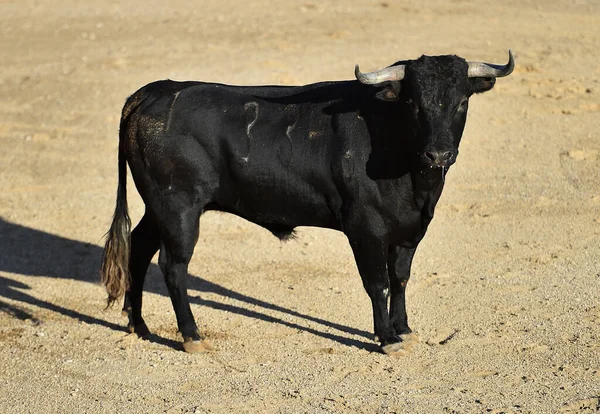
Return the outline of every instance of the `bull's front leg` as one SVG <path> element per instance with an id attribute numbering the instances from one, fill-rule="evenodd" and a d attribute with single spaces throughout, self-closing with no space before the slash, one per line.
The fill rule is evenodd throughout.
<path id="1" fill-rule="evenodd" d="M 418 342 L 418 336 L 414 334 L 408 324 L 408 320 L 406 308 L 406 301 L 405 292 L 410 276 L 410 269 L 416 248 L 405 248 L 397 246 L 390 246 L 388 257 L 388 273 L 390 281 L 390 290 L 391 294 L 390 305 L 390 318 L 395 331 L 403 341 L 403 346 L 406 350 Z"/>
<path id="2" fill-rule="evenodd" d="M 374 237 L 363 237 L 349 237 L 350 243 L 352 247 L 357 265 L 364 287 L 370 298 L 372 303 L 374 323 L 375 341 L 380 343 L 382 351 L 387 354 L 397 354 L 401 346 L 402 339 L 396 335 L 390 317 L 388 310 L 389 282 L 387 267 L 388 247 L 380 240 Z"/>

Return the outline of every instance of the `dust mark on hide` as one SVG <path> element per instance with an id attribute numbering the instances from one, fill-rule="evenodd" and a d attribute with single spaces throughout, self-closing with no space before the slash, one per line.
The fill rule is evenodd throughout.
<path id="1" fill-rule="evenodd" d="M 179 91 L 175 93 L 169 109 L 168 116 L 165 128 L 165 131 L 168 131 L 170 127 L 172 116 L 173 109 L 176 102 L 181 92 L 182 91 Z"/>
<path id="2" fill-rule="evenodd" d="M 285 134 L 287 139 L 287 143 L 281 146 L 278 152 L 278 156 L 281 162 L 286 166 L 290 166 L 293 150 L 293 140 L 291 134 L 295 128 L 300 118 L 300 114 L 296 105 L 288 105 L 285 107 L 286 117 L 286 121 L 290 123 L 286 128 Z"/>
<path id="3" fill-rule="evenodd" d="M 308 139 L 311 140 L 312 140 L 318 137 L 319 133 L 318 131 L 310 131 L 308 135 Z"/>
<path id="4" fill-rule="evenodd" d="M 257 102 L 253 101 L 244 104 L 244 109 L 246 116 L 246 121 L 247 125 L 246 127 L 247 147 L 246 154 L 240 158 L 243 163 L 247 163 L 249 159 L 249 155 L 251 150 L 253 136 L 251 131 L 253 127 L 256 123 L 258 119 L 259 113 L 259 106 Z"/>
<path id="5" fill-rule="evenodd" d="M 151 116 L 145 115 L 140 115 L 137 119 L 138 128 L 146 134 L 154 136 L 157 136 L 163 133 L 165 126 L 164 122 L 155 118 Z"/>
<path id="6" fill-rule="evenodd" d="M 139 105 L 148 97 L 138 92 L 128 98 L 123 108 L 122 113 L 122 119 L 127 118 L 133 111 L 139 107 Z"/>
<path id="7" fill-rule="evenodd" d="M 253 138 L 252 137 L 251 134 L 251 130 L 253 126 L 254 126 L 258 119 L 259 111 L 259 106 L 257 102 L 247 102 L 244 106 L 244 110 L 246 111 L 247 115 L 252 111 L 253 111 L 252 119 L 250 121 L 247 125 L 246 130 L 246 134 L 249 139 Z M 249 119 L 248 117 L 247 120 Z"/>
<path id="8" fill-rule="evenodd" d="M 288 126 L 286 130 L 286 135 L 290 143 L 291 145 L 292 143 L 292 139 L 290 135 L 291 131 L 292 132 L 296 125 L 296 123 L 293 124 Z"/>
<path id="9" fill-rule="evenodd" d="M 346 150 L 343 154 L 341 162 L 342 168 L 342 170 L 344 178 L 349 179 L 353 176 L 355 165 L 354 167 L 354 163 L 352 160 L 354 153 L 350 150 Z"/>

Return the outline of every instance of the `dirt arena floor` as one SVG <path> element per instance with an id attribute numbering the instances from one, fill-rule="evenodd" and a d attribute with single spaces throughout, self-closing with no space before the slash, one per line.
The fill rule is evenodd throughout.
<path id="1" fill-rule="evenodd" d="M 584 413 L 600 411 L 600 3 L 594 0 L 420 1 L 233 1 L 107 2 L 2 0 L 0 10 L 0 413 L 322 413 Z M 425 54 L 457 54 L 468 59 L 505 64 L 509 47 L 513 49 L 518 67 L 492 91 L 472 98 L 458 163 L 451 169 L 435 218 L 416 255 L 408 291 L 408 318 L 422 340 L 410 355 L 394 359 L 379 353 L 372 339 L 372 311 L 344 235 L 328 230 L 300 227 L 297 240 L 283 244 L 265 230 L 228 214 L 208 213 L 202 217 L 200 240 L 190 267 L 190 297 L 197 322 L 217 350 L 200 356 L 182 353 L 174 314 L 157 264 L 150 266 L 143 311 L 154 336 L 147 342 L 127 333 L 119 307 L 104 311 L 105 295 L 98 273 L 103 241 L 113 212 L 117 181 L 117 134 L 120 111 L 127 96 L 146 83 L 159 79 L 202 80 L 236 84 L 303 84 L 323 80 L 352 79 L 356 62 L 366 71 Z M 141 218 L 143 203 L 130 184 L 130 211 L 134 222 Z"/>

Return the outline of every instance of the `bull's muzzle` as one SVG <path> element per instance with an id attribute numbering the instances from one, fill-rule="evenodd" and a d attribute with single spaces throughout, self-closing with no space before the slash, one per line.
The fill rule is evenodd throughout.
<path id="1" fill-rule="evenodd" d="M 457 153 L 457 151 L 449 149 L 430 149 L 423 152 L 421 156 L 422 159 L 425 164 L 430 167 L 448 167 L 455 162 Z"/>

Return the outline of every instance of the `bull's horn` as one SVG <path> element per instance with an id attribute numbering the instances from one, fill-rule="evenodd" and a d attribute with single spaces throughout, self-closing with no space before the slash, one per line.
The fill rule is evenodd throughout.
<path id="1" fill-rule="evenodd" d="M 382 83 L 388 81 L 399 81 L 404 78 L 405 70 L 405 65 L 398 65 L 385 68 L 377 71 L 366 73 L 361 73 L 359 69 L 358 63 L 355 67 L 355 75 L 358 81 L 364 84 L 370 85 L 374 85 Z"/>
<path id="2" fill-rule="evenodd" d="M 479 62 L 468 62 L 468 77 L 501 77 L 508 76 L 514 70 L 515 64 L 513 56 L 511 50 L 509 50 L 509 62 L 505 65 L 497 65 Z"/>

